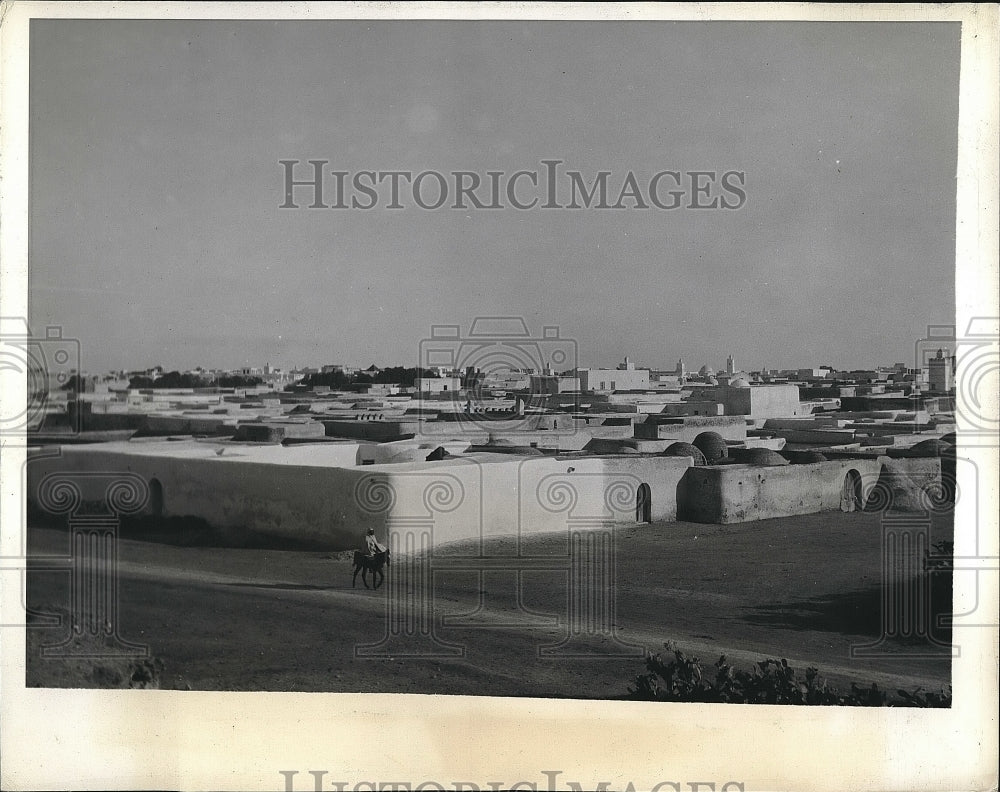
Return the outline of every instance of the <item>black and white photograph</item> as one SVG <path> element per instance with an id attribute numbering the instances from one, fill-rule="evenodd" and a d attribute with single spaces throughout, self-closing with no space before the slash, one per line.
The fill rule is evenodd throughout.
<path id="1" fill-rule="evenodd" d="M 773 4 L 750 16 L 741 6 L 560 5 L 250 4 L 23 4 L 4 7 L 2 301 L 3 660 L 4 718 L 5 788 L 710 790 L 996 788 L 998 339 L 997 256 L 997 7 L 912 5 L 896 12 Z"/>

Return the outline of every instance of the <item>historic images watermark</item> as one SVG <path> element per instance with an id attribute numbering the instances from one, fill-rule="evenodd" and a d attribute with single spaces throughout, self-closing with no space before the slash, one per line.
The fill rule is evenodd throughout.
<path id="1" fill-rule="evenodd" d="M 355 645 L 356 658 L 421 658 L 465 656 L 466 648 L 453 637 L 458 630 L 561 628 L 561 637 L 542 639 L 534 648 L 539 658 L 586 659 L 642 657 L 642 649 L 619 636 L 615 606 L 618 585 L 616 524 L 633 516 L 643 483 L 632 474 L 581 470 L 556 460 L 537 465 L 528 460 L 518 463 L 514 485 L 518 493 L 516 542 L 501 549 L 490 546 L 485 525 L 493 505 L 491 491 L 483 486 L 482 462 L 467 460 L 443 470 L 373 473 L 359 480 L 355 490 L 355 506 L 368 524 L 378 524 L 377 532 L 388 544 L 393 572 L 387 575 L 383 634 L 376 640 Z M 453 573 L 476 575 L 481 596 L 477 607 L 469 613 L 442 615 L 436 611 L 435 580 Z M 562 576 L 566 586 L 565 598 L 553 604 L 553 612 L 542 613 L 526 606 L 524 599 L 525 574 L 540 573 Z M 565 531 L 562 551 L 537 555 L 526 550 L 526 541 L 536 530 Z M 439 551 L 438 544 L 459 538 L 472 540 L 466 552 Z"/>
<path id="2" fill-rule="evenodd" d="M 38 483 L 34 498 L 38 509 L 49 517 L 66 518 L 70 536 L 69 552 L 63 555 L 27 556 L 25 505 L 22 499 L 19 553 L 0 557 L 0 573 L 23 594 L 19 613 L 4 613 L 2 626 L 27 627 L 62 633 L 61 638 L 40 648 L 42 658 L 148 657 L 148 646 L 131 642 L 120 634 L 119 616 L 117 544 L 121 518 L 142 512 L 149 505 L 149 488 L 144 478 L 127 471 L 92 472 L 76 471 L 48 475 Z M 61 326 L 47 326 L 43 335 L 32 333 L 24 317 L 3 317 L 0 321 L 0 369 L 3 411 L 0 415 L 0 435 L 6 447 L 22 447 L 42 432 L 53 431 L 64 441 L 78 436 L 83 428 L 78 403 L 81 368 L 81 343 L 66 335 Z M 69 575 L 65 620 L 61 614 L 28 611 L 26 600 L 26 575 L 29 568 L 34 572 L 57 572 Z M 35 449 L 20 468 L 21 491 L 27 493 L 30 462 L 61 454 L 58 448 Z M 9 398 L 19 392 L 23 398 Z"/>
<path id="3" fill-rule="evenodd" d="M 851 658 L 878 657 L 911 658 L 958 657 L 961 648 L 942 636 L 943 628 L 950 626 L 950 614 L 941 613 L 941 604 L 934 595 L 942 589 L 937 583 L 940 579 L 950 586 L 950 578 L 943 577 L 948 570 L 939 563 L 947 557 L 932 545 L 932 514 L 950 507 L 943 501 L 929 503 L 926 511 L 891 512 L 891 492 L 880 519 L 881 536 L 882 574 L 880 604 L 880 633 L 874 641 L 850 645 Z M 875 498 L 881 498 L 882 489 L 875 487 Z"/>
<path id="4" fill-rule="evenodd" d="M 955 325 L 928 325 L 926 335 L 915 343 L 915 368 L 927 372 L 930 388 L 945 392 L 954 390 L 953 405 L 958 446 L 995 447 L 1000 437 L 1000 408 L 997 403 L 998 385 L 1000 378 L 1000 318 L 983 316 L 970 318 L 964 333 L 958 333 Z"/>
<path id="5" fill-rule="evenodd" d="M 59 418 L 59 431 L 65 439 L 77 436 L 81 428 L 79 411 L 63 408 L 74 402 L 77 392 L 74 376 L 80 372 L 81 347 L 78 340 L 65 334 L 62 326 L 48 325 L 43 333 L 33 332 L 25 317 L 0 317 L 0 436 L 5 452 L 26 447 L 31 439 L 47 428 L 46 421 L 50 416 Z M 26 576 L 28 565 L 25 502 L 21 499 L 18 526 L 19 544 L 12 542 L 13 528 L 7 528 L 8 544 L 6 553 L 0 557 L 0 576 L 2 584 L 23 593 L 19 610 L 4 610 L 0 626 L 23 628 L 28 624 L 29 613 L 26 603 Z M 73 564 L 71 556 L 32 557 L 32 569 L 69 570 Z M 31 613 L 33 626 L 58 627 L 60 622 L 58 615 Z M 11 467 L 10 472 L 19 473 L 20 491 L 25 492 L 28 461 L 23 461 L 19 471 Z M 30 460 L 61 453 L 58 449 L 43 450 L 35 449 Z"/>
<path id="6" fill-rule="evenodd" d="M 541 770 L 539 774 L 545 777 L 543 781 L 521 780 L 511 783 L 500 781 L 488 781 L 481 783 L 470 781 L 458 781 L 442 782 L 434 780 L 426 780 L 421 782 L 368 780 L 353 782 L 328 780 L 329 770 L 313 770 L 303 771 L 303 777 L 297 787 L 296 780 L 300 770 L 279 770 L 279 774 L 283 777 L 283 792 L 449 792 L 512 792 L 519 789 L 528 792 L 554 792 L 560 789 L 568 789 L 574 792 L 593 790 L 597 792 L 614 792 L 610 781 L 593 781 L 583 782 L 560 778 L 565 772 L 561 770 Z M 622 788 L 622 792 L 640 792 L 647 789 L 651 792 L 745 792 L 745 782 L 732 780 L 724 781 L 701 780 L 697 781 L 672 781 L 659 781 L 651 786 L 638 786 L 631 780 Z"/>
<path id="7" fill-rule="evenodd" d="M 574 380 L 579 363 L 576 339 L 565 337 L 557 325 L 545 325 L 537 335 L 532 333 L 523 317 L 499 316 L 481 316 L 473 319 L 466 333 L 460 325 L 444 324 L 432 326 L 430 335 L 419 342 L 419 360 L 422 371 L 447 377 L 423 378 L 416 383 L 417 417 L 422 433 L 469 436 L 488 441 L 490 429 L 542 433 L 552 439 L 574 433 L 576 427 L 568 415 L 547 418 L 540 413 L 551 413 L 550 406 L 578 402 L 579 383 Z M 453 404 L 459 387 L 468 395 L 458 409 L 444 409 Z M 527 441 L 537 444 L 540 436 Z"/>
<path id="8" fill-rule="evenodd" d="M 150 501 L 149 486 L 144 478 L 128 471 L 106 472 L 74 471 L 47 474 L 38 484 L 36 500 L 41 511 L 50 516 L 66 517 L 70 536 L 70 551 L 68 557 L 41 559 L 40 565 L 29 559 L 31 569 L 65 570 L 69 572 L 68 603 L 69 625 L 63 624 L 61 619 L 46 619 L 28 626 L 50 629 L 60 627 L 63 633 L 60 642 L 41 645 L 40 653 L 43 658 L 86 658 L 149 657 L 149 646 L 130 641 L 120 633 L 119 600 L 118 537 L 122 518 L 139 514 L 148 508 Z"/>
<path id="9" fill-rule="evenodd" d="M 968 454 L 971 449 L 995 446 L 997 439 L 996 382 L 1000 369 L 1000 319 L 988 317 L 972 318 L 964 335 L 958 334 L 954 325 L 928 325 L 925 336 L 915 343 L 914 374 L 927 380 L 927 397 L 946 401 L 938 411 L 954 410 L 956 428 L 952 442 L 944 445 L 938 457 L 926 460 L 928 465 L 938 465 L 915 498 L 888 470 L 871 489 L 864 508 L 881 513 L 882 591 L 880 606 L 880 633 L 875 641 L 851 646 L 851 657 L 885 656 L 918 658 L 961 655 L 961 645 L 950 632 L 961 627 L 996 627 L 995 619 L 983 607 L 985 592 L 991 588 L 985 578 L 1000 571 L 1000 559 L 989 550 L 979 513 L 981 470 Z M 958 575 L 973 575 L 973 601 L 962 611 L 942 612 L 942 591 Z M 955 554 L 955 541 L 933 541 L 934 521 L 944 515 L 953 520 L 955 535 L 972 553 Z M 957 506 L 963 506 L 972 519 L 955 520 Z M 915 390 L 914 410 L 918 409 L 920 392 Z"/>
<path id="10" fill-rule="evenodd" d="M 4 396 L 0 401 L 0 436 L 8 446 L 41 428 L 55 393 L 66 393 L 71 399 L 76 395 L 73 378 L 80 370 L 80 344 L 77 339 L 65 336 L 61 326 L 47 326 L 43 335 L 33 333 L 24 317 L 0 317 L 0 391 Z M 67 413 L 67 420 L 60 428 L 63 432 L 75 433 L 79 431 L 79 418 L 77 412 Z M 23 394 L 23 400 L 17 398 L 16 394 Z"/>
<path id="11" fill-rule="evenodd" d="M 448 460 L 445 467 L 372 473 L 357 481 L 353 499 L 360 518 L 387 542 L 393 567 L 387 585 L 384 631 L 380 640 L 355 646 L 356 657 L 444 657 L 465 655 L 465 647 L 454 639 L 455 630 L 561 628 L 562 635 L 536 644 L 537 656 L 556 658 L 640 657 L 643 650 L 619 637 L 616 615 L 618 537 L 614 526 L 636 519 L 648 502 L 647 485 L 635 475 L 594 460 L 560 456 L 559 451 L 576 432 L 578 352 L 576 342 L 551 325 L 533 335 L 522 317 L 475 317 L 466 334 L 459 325 L 437 325 L 419 345 L 420 370 L 437 376 L 418 379 L 417 421 L 423 436 L 441 435 L 443 445 L 430 450 L 427 460 Z M 475 574 L 480 594 L 478 606 L 468 614 L 436 614 L 435 581 L 443 575 Z M 544 614 L 525 605 L 526 578 L 539 573 L 563 578 L 566 596 Z M 503 484 L 486 487 L 488 463 L 465 451 L 517 455 L 518 461 Z M 515 542 L 502 547 L 491 543 L 489 527 L 499 515 L 515 521 Z M 557 551 L 538 555 L 527 540 L 540 531 L 561 533 L 565 540 Z M 469 540 L 464 552 L 439 547 L 459 539 Z M 447 439 L 460 439 L 452 455 Z"/>
<path id="12" fill-rule="evenodd" d="M 280 159 L 282 196 L 280 209 L 350 209 L 357 210 L 418 208 L 425 210 L 550 210 L 554 209 L 649 210 L 739 210 L 747 203 L 747 172 L 738 169 L 662 170 L 614 172 L 606 169 L 591 173 L 561 168 L 565 161 L 545 158 L 529 169 L 476 171 L 402 170 L 362 169 L 352 171 L 339 169 L 328 159 L 295 159 Z"/>

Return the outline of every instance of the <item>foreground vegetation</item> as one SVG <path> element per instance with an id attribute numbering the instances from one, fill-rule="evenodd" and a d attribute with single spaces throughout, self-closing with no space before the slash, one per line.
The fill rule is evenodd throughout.
<path id="1" fill-rule="evenodd" d="M 784 659 L 765 659 L 754 664 L 750 670 L 735 669 L 723 654 L 708 671 L 703 669 L 698 658 L 689 658 L 668 643 L 664 647 L 673 654 L 666 662 L 659 654 L 646 657 L 647 673 L 638 675 L 628 692 L 631 700 L 711 703 L 876 706 L 951 707 L 951 691 L 924 692 L 920 687 L 913 691 L 897 690 L 894 697 L 874 684 L 864 687 L 852 682 L 850 692 L 842 692 L 830 686 L 820 677 L 816 668 L 809 667 L 801 677 Z"/>

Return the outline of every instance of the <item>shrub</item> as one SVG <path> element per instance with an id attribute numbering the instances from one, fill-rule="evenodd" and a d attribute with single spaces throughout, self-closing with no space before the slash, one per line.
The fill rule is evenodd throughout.
<path id="1" fill-rule="evenodd" d="M 765 659 L 754 664 L 749 671 L 733 667 L 723 654 L 710 670 L 703 670 L 698 658 L 690 658 L 669 644 L 663 644 L 673 655 L 666 661 L 659 655 L 648 654 L 645 661 L 647 673 L 638 675 L 628 692 L 631 700 L 718 703 L 817 705 L 950 707 L 951 692 L 921 693 L 921 687 L 912 692 L 897 690 L 898 699 L 889 699 L 888 694 L 873 683 L 865 688 L 853 682 L 850 692 L 842 692 L 827 684 L 813 667 L 806 668 L 804 676 L 799 676 L 785 659 Z"/>

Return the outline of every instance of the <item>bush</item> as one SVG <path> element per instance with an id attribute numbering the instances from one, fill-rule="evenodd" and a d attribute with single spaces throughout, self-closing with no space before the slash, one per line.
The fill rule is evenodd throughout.
<path id="1" fill-rule="evenodd" d="M 698 658 L 690 658 L 669 644 L 663 644 L 674 655 L 666 662 L 658 655 L 649 654 L 646 658 L 647 673 L 637 676 L 628 691 L 631 700 L 716 703 L 817 705 L 951 707 L 951 693 L 921 693 L 921 687 L 912 692 L 897 690 L 898 699 L 892 699 L 874 683 L 864 688 L 852 682 L 850 693 L 843 693 L 827 684 L 812 667 L 806 669 L 804 676 L 799 676 L 785 659 L 766 659 L 755 663 L 749 671 L 733 668 L 723 654 L 709 671 L 703 670 Z"/>

